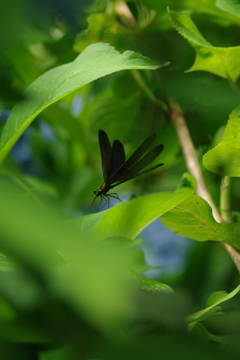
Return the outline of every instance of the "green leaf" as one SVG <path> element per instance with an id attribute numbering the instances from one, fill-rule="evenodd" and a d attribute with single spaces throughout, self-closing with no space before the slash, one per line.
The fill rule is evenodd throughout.
<path id="1" fill-rule="evenodd" d="M 233 177 L 240 177 L 240 166 L 239 162 L 240 146 L 240 105 L 237 108 L 233 110 L 229 117 L 228 123 L 223 136 L 219 144 L 209 151 L 203 156 L 203 165 L 209 170 L 220 175 L 227 175 Z"/>
<path id="2" fill-rule="evenodd" d="M 142 0 L 142 3 L 152 9 L 154 9 L 160 12 L 164 12 L 165 13 L 167 5 L 168 5 L 168 0 L 160 0 L 162 1 L 154 0 Z"/>
<path id="3" fill-rule="evenodd" d="M 124 124 L 123 136 L 124 138 L 124 132 L 129 133 L 134 125 L 133 125 L 139 110 L 140 92 L 136 93 L 130 94 L 126 96 L 126 88 L 125 91 L 125 99 L 120 98 L 113 93 L 108 95 L 109 94 L 103 94 L 102 96 L 96 97 L 91 106 L 91 111 L 88 120 L 91 125 L 92 129 L 98 131 L 99 128 L 108 128 L 110 133 L 113 129 L 116 133 L 120 130 L 116 126 L 116 124 Z M 129 81 L 125 79 L 125 84 L 128 83 L 129 85 Z M 113 118 L 115 120 L 113 123 Z"/>
<path id="4" fill-rule="evenodd" d="M 196 44 L 204 46 L 211 46 L 211 44 L 207 41 L 206 40 L 199 31 L 198 29 L 186 12 L 175 12 L 171 11 L 168 7 L 169 19 L 172 26 L 176 28 L 176 30 L 192 44 Z"/>
<path id="5" fill-rule="evenodd" d="M 206 302 L 206 307 L 209 307 L 220 301 L 220 303 L 222 299 L 223 299 L 228 295 L 226 291 L 217 291 L 219 292 L 215 292 L 210 295 Z"/>
<path id="6" fill-rule="evenodd" d="M 143 289 L 147 291 L 156 292 L 162 292 L 169 293 L 173 293 L 173 291 L 170 286 L 147 278 L 133 271 L 130 271 L 129 274 L 130 277 L 137 281 L 138 285 Z"/>
<path id="7" fill-rule="evenodd" d="M 143 241 L 139 241 L 139 239 L 135 241 L 121 237 L 114 237 L 106 239 L 105 238 L 104 244 L 107 244 L 107 246 L 113 246 L 116 250 L 118 252 L 124 251 L 126 253 L 126 257 L 129 264 L 129 268 L 133 271 L 137 273 L 140 273 L 149 270 L 159 268 L 163 268 L 160 266 L 151 266 L 147 265 L 144 256 L 143 250 L 137 245 Z"/>
<path id="8" fill-rule="evenodd" d="M 238 60 L 240 56 L 240 46 L 234 47 L 215 47 L 204 38 L 196 26 L 186 12 L 177 13 L 169 10 L 169 15 L 170 21 L 172 25 L 190 44 L 195 50 L 197 55 L 195 61 L 193 65 L 187 72 L 195 71 L 198 70 L 207 71 L 227 79 L 232 82 L 237 81 L 240 74 L 240 68 Z"/>
<path id="9" fill-rule="evenodd" d="M 131 289 L 129 280 L 122 274 L 121 270 L 130 266 L 132 258 L 127 256 L 127 251 L 118 251 L 119 247 L 113 241 L 111 247 L 80 235 L 78 227 L 65 221 L 51 209 L 46 207 L 42 210 L 31 201 L 10 189 L 1 182 L 0 191 L 1 202 L 0 207 L 1 229 L 0 250 L 17 264 L 15 269 L 1 270 L 0 292 L 3 299 L 9 302 L 20 315 L 29 314 L 29 322 L 33 312 L 34 327 L 42 326 L 41 314 L 46 313 L 46 328 L 57 318 L 62 329 L 71 323 L 73 314 L 75 328 L 76 322 L 82 323 L 82 319 L 110 336 L 119 336 L 119 327 L 126 317 L 132 306 L 129 302 L 133 288 Z M 26 326 L 32 326 L 27 320 Z M 69 313 L 67 308 L 71 309 L 71 317 Z M 55 311 L 50 310 L 54 307 Z"/>
<path id="10" fill-rule="evenodd" d="M 131 249 L 128 250 L 127 255 L 129 258 L 130 268 L 136 272 L 136 273 L 140 273 L 148 270 L 155 269 L 163 268 L 165 266 L 151 266 L 147 265 L 143 251 L 140 247 L 139 247 L 136 246 Z M 131 241 L 132 244 L 132 240 L 128 240 Z"/>
<path id="11" fill-rule="evenodd" d="M 217 223 L 212 216 L 212 209 L 206 201 L 200 197 L 195 195 L 190 196 L 190 197 L 161 217 L 163 224 L 173 231 L 180 235 L 188 237 L 198 241 L 219 241 L 227 243 L 239 251 L 240 249 L 240 223 Z"/>
<path id="12" fill-rule="evenodd" d="M 40 360 L 64 360 L 71 359 L 71 350 L 67 347 L 65 346 L 64 348 L 51 350 L 42 351 L 40 356 Z"/>
<path id="13" fill-rule="evenodd" d="M 196 189 L 196 184 L 194 179 L 187 175 L 188 187 L 181 187 L 176 193 L 161 193 L 153 194 L 133 199 L 131 201 L 122 203 L 115 207 L 105 211 L 75 219 L 70 221 L 79 224 L 82 234 L 90 235 L 94 237 L 98 235 L 98 239 L 103 239 L 109 237 L 118 236 L 133 239 L 148 225 L 156 219 L 189 197 Z M 184 185 L 186 186 L 186 182 L 183 181 Z"/>
<path id="14" fill-rule="evenodd" d="M 11 268 L 6 271 L 2 269 L 0 273 L 0 283 L 1 295 L 5 298 L 9 299 L 12 305 L 19 310 L 24 311 L 32 311 L 37 306 L 41 303 L 41 299 L 42 295 L 40 286 L 36 284 L 31 276 L 21 269 Z M 20 287 L 21 291 L 16 292 L 16 288 Z"/>
<path id="15" fill-rule="evenodd" d="M 221 303 L 230 299 L 236 295 L 240 290 L 240 285 L 239 285 L 230 293 L 229 294 L 226 292 L 225 291 L 215 292 L 211 295 L 210 296 L 207 301 L 206 305 L 207 305 L 210 307 L 215 306 Z"/>
<path id="16" fill-rule="evenodd" d="M 206 316 L 207 314 L 213 316 L 211 315 L 219 314 L 219 309 L 215 312 L 214 313 L 210 312 L 211 310 L 221 303 L 226 301 L 230 299 L 236 295 L 240 290 L 240 286 L 239 284 L 232 292 L 228 294 L 225 292 L 217 292 L 212 294 L 207 301 L 207 303 L 208 307 L 187 317 L 187 321 L 190 322 L 190 329 L 192 329 L 198 321 L 201 321 L 207 318 Z M 211 304 L 210 306 L 208 305 Z"/>
<path id="17" fill-rule="evenodd" d="M 193 314 L 193 317 L 192 319 L 191 317 L 192 315 L 190 315 L 187 319 L 187 321 L 191 323 L 193 322 L 195 327 L 195 323 L 203 321 L 209 318 L 210 317 L 217 315 L 223 315 L 224 313 L 221 307 L 219 306 L 214 306 L 214 307 L 208 310 L 207 312 L 201 311 L 198 313 Z M 195 314 L 197 314 L 197 320 L 196 322 Z"/>
<path id="18" fill-rule="evenodd" d="M 211 22 L 221 26 L 224 29 L 235 24 L 239 25 L 240 23 L 239 19 L 231 14 L 227 13 L 223 10 L 216 6 L 216 0 L 208 0 L 207 2 L 204 0 L 195 1 L 189 0 L 179 0 L 176 7 L 176 3 L 174 3 L 174 7 L 179 11 L 183 11 L 187 9 L 188 13 L 196 15 L 197 14 L 202 14 L 204 19 L 208 21 L 205 24 Z M 200 18 L 198 15 L 198 19 Z"/>
<path id="19" fill-rule="evenodd" d="M 76 36 L 74 45 L 73 50 L 79 53 L 83 51 L 86 47 L 97 42 L 101 41 L 105 43 L 109 43 L 116 44 L 120 36 L 125 37 L 119 30 L 118 24 L 115 20 L 113 13 L 101 12 L 97 12 L 99 13 L 94 13 L 87 17 L 86 22 L 87 20 L 88 27 L 82 31 Z"/>
<path id="20" fill-rule="evenodd" d="M 213 333 L 208 332 L 209 338 L 209 340 L 214 341 L 221 344 L 228 345 L 231 343 L 231 342 L 228 336 L 224 336 L 212 334 Z"/>
<path id="21" fill-rule="evenodd" d="M 234 16 L 233 17 L 230 13 L 226 13 L 219 5 L 218 7 L 218 1 L 214 0 L 208 0 L 206 3 L 205 0 L 201 0 L 193 2 L 192 0 L 181 0 L 181 6 L 180 4 L 182 10 L 184 10 L 189 9 L 192 13 L 197 14 L 195 13 L 204 14 L 205 18 L 206 19 L 211 20 L 209 21 L 215 22 L 221 26 L 225 27 L 230 26 L 234 23 L 239 24 L 239 20 Z M 206 18 L 206 14 L 208 17 Z M 225 1 L 228 2 L 228 0 Z"/>
<path id="22" fill-rule="evenodd" d="M 132 51 L 125 51 L 122 55 L 111 46 L 102 43 L 98 43 L 89 46 L 71 63 L 60 66 L 49 71 L 42 75 L 27 88 L 24 94 L 24 100 L 16 104 L 12 111 L 10 116 L 3 130 L 0 145 L 0 162 L 2 161 L 21 135 L 31 123 L 38 114 L 53 103 L 90 82 L 107 75 L 121 70 L 134 69 L 149 69 L 154 70 L 169 63 L 164 63 L 160 64 Z"/>
<path id="23" fill-rule="evenodd" d="M 222 344 L 226 345 L 230 343 L 230 338 L 229 340 L 228 336 L 223 336 L 212 334 L 208 329 L 207 330 L 203 324 L 198 322 L 194 327 L 193 332 L 192 330 L 193 335 L 201 339 L 201 341 L 206 341 L 204 342 L 213 341 Z M 221 314 L 223 314 L 222 312 Z"/>
<path id="24" fill-rule="evenodd" d="M 163 224 L 180 235 L 192 238 L 199 241 L 215 240 L 220 241 L 225 241 L 221 234 L 218 230 L 219 224 L 214 219 L 212 215 L 212 210 L 208 203 L 203 199 L 197 195 L 193 195 L 161 217 Z"/>
<path id="25" fill-rule="evenodd" d="M 0 269 L 3 268 L 7 268 L 12 267 L 12 265 L 6 257 L 7 256 L 5 256 L 2 254 L 0 254 Z"/>
<path id="26" fill-rule="evenodd" d="M 202 341 L 206 343 L 207 343 L 209 339 L 209 335 L 207 330 L 203 324 L 199 323 L 197 323 L 193 330 L 193 332 L 194 336 L 198 337 Z"/>
<path id="27" fill-rule="evenodd" d="M 220 8 L 220 9 L 225 11 L 235 16 L 240 17 L 240 4 L 238 0 L 216 0 L 216 6 Z"/>

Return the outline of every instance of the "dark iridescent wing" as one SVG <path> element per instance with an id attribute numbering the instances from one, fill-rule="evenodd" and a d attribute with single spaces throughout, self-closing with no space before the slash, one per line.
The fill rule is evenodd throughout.
<path id="1" fill-rule="evenodd" d="M 111 163 L 111 158 L 112 150 L 107 134 L 102 130 L 100 130 L 98 134 L 100 150 L 101 154 L 102 162 L 102 170 L 104 182 L 106 182 L 110 165 Z"/>
<path id="2" fill-rule="evenodd" d="M 111 189 L 125 182 L 130 180 L 143 174 L 153 170 L 159 167 L 164 165 L 165 164 L 161 163 L 159 164 L 158 164 L 152 167 L 142 171 L 133 176 L 129 178 L 127 178 L 124 180 L 122 180 L 111 185 L 110 188 Z"/>
<path id="3" fill-rule="evenodd" d="M 156 147 L 150 151 L 145 155 L 129 169 L 126 169 L 120 176 L 116 177 L 113 183 L 118 182 L 127 181 L 127 180 L 137 176 L 140 175 L 141 170 L 142 170 L 149 164 L 161 153 L 163 149 L 163 145 L 161 144 Z M 163 165 L 161 164 L 157 164 L 159 165 L 148 170 L 146 171 L 149 171 L 157 167 Z"/>
<path id="4" fill-rule="evenodd" d="M 124 148 L 121 142 L 117 140 L 115 140 L 112 147 L 110 165 L 108 171 L 107 177 L 106 181 L 108 182 L 108 180 L 118 169 L 124 165 L 125 161 L 125 153 Z"/>
<path id="5" fill-rule="evenodd" d="M 135 163 L 140 159 L 151 145 L 156 138 L 156 134 L 152 134 L 143 142 L 123 165 L 118 169 L 109 177 L 108 178 L 107 182 L 110 184 L 116 182 L 128 169 L 132 168 Z"/>

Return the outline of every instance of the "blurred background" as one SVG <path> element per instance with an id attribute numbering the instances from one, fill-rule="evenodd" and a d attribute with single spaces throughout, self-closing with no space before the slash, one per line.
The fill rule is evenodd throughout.
<path id="1" fill-rule="evenodd" d="M 170 61 L 170 65 L 155 71 L 140 71 L 141 79 L 152 94 L 166 104 L 169 95 L 176 98 L 183 110 L 199 159 L 221 138 L 229 114 L 239 103 L 239 99 L 225 79 L 203 71 L 185 73 L 193 63 L 196 54 L 187 43 L 170 25 L 167 13 L 167 5 L 173 10 L 190 10 L 194 21 L 206 39 L 216 46 L 235 46 L 239 44 L 238 23 L 223 17 L 214 5 L 199 7 L 194 2 L 185 0 L 148 0 L 136 1 L 86 0 L 50 1 L 10 0 L 0 3 L 0 132 L 3 127 L 14 104 L 24 98 L 24 90 L 37 78 L 50 69 L 72 61 L 90 44 L 100 42 L 109 43 L 120 52 L 132 50 L 159 62 Z M 111 141 L 118 139 L 123 143 L 128 157 L 146 137 L 154 132 L 158 134 L 156 144 L 164 143 L 164 150 L 158 160 L 164 163 L 163 167 L 117 187 L 118 197 L 127 202 L 133 194 L 137 196 L 157 192 L 174 192 L 186 168 L 176 133 L 165 109 L 147 95 L 146 91 L 141 87 L 134 71 L 121 71 L 87 85 L 44 110 L 35 120 L 15 145 L 0 171 L 1 177 L 13 183 L 24 193 L 38 201 L 57 205 L 65 216 L 72 218 L 87 214 L 91 211 L 97 211 L 99 203 L 91 210 L 91 204 L 94 198 L 93 191 L 102 185 L 101 163 L 97 132 L 101 129 L 106 131 Z M 182 287 L 191 293 L 196 302 L 203 304 L 210 292 L 221 289 L 231 289 L 237 284 L 237 274 L 232 262 L 221 245 L 213 243 L 198 243 L 176 235 L 161 224 L 160 219 L 156 221 L 138 236 L 144 240 L 142 246 L 149 265 L 166 266 L 159 271 L 144 274 L 175 287 Z M 205 180 L 217 206 L 219 202 L 220 177 L 203 169 Z M 239 211 L 240 186 L 237 178 L 233 183 L 232 196 L 233 210 Z M 111 207 L 119 203 L 111 198 Z"/>

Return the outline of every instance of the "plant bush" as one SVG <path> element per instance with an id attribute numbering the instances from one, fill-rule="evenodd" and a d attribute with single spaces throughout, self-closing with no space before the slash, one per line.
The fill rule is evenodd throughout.
<path id="1" fill-rule="evenodd" d="M 102 0 L 35 3 L 28 1 L 11 0 L 0 5 L 0 43 L 2 50 L 0 65 L 0 200 L 0 349 L 1 359 L 73 360 L 78 359 L 213 359 L 239 358 L 240 318 L 239 295 L 240 248 L 239 203 L 240 149 L 239 64 L 240 48 L 239 44 L 240 6 L 235 0 L 200 1 L 180 0 L 148 0 L 134 1 Z M 128 157 L 150 133 L 158 133 L 157 141 L 164 144 L 164 150 L 153 164 L 164 162 L 163 166 L 123 184 L 116 190 L 123 203 L 111 199 L 110 204 L 115 206 L 108 208 L 94 199 L 93 191 L 103 183 L 97 134 L 100 129 L 106 131 L 111 141 L 119 139 L 124 145 Z M 183 268 L 174 273 L 168 258 L 154 266 L 147 263 L 143 249 L 139 246 L 143 229 L 158 219 L 173 233 L 192 239 Z M 162 269 L 167 263 L 169 269 L 152 278 L 146 270 Z M 164 235 L 159 231 L 155 236 L 160 245 Z"/>

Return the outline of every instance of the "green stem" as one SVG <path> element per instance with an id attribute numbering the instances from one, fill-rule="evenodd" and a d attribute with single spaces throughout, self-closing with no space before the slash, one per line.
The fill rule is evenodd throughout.
<path id="1" fill-rule="evenodd" d="M 221 216 L 224 222 L 232 222 L 231 209 L 231 203 L 230 199 L 231 189 L 231 178 L 228 176 L 224 176 L 222 179 L 220 190 L 220 210 Z"/>
<path id="2" fill-rule="evenodd" d="M 167 112 L 168 111 L 168 107 L 164 102 L 160 100 L 155 96 L 151 90 L 147 85 L 139 71 L 135 70 L 131 70 L 131 73 L 135 80 L 139 86 L 144 92 L 147 97 L 153 102 L 160 107 L 163 111 Z"/>
<path id="3" fill-rule="evenodd" d="M 230 85 L 234 93 L 239 96 L 240 95 L 240 91 L 238 85 L 237 86 L 236 82 L 234 82 L 230 80 L 229 81 Z"/>

